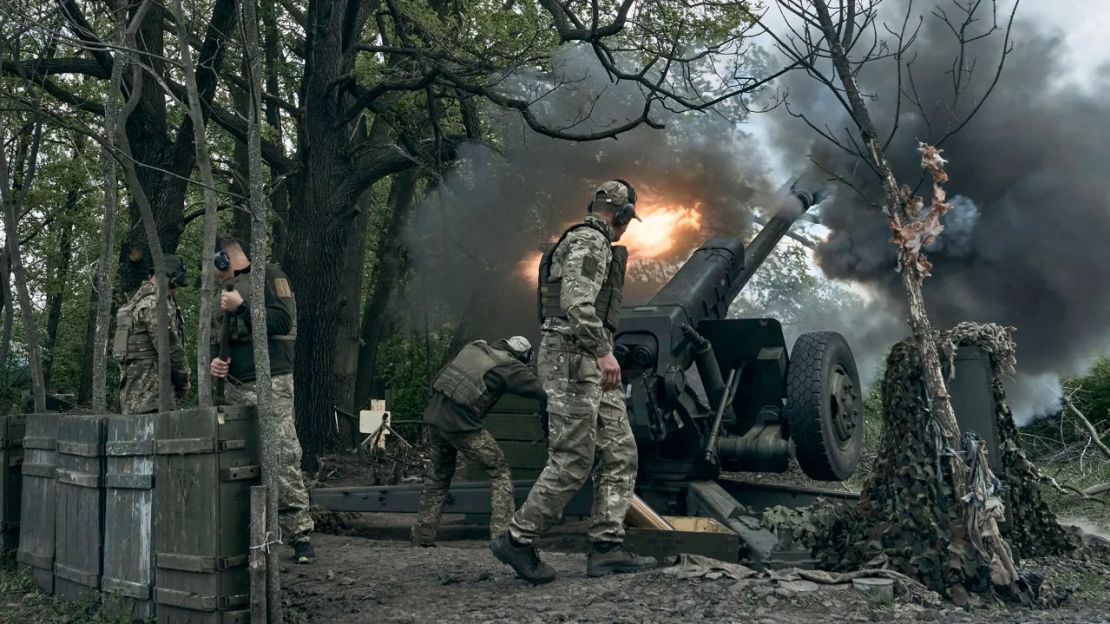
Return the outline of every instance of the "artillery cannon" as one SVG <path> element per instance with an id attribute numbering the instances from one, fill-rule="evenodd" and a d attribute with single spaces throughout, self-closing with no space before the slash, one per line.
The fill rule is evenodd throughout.
<path id="1" fill-rule="evenodd" d="M 782 208 L 746 248 L 736 239 L 713 240 L 702 245 L 648 304 L 624 308 L 613 351 L 621 365 L 631 424 L 640 449 L 640 484 L 715 478 L 723 471 L 784 472 L 792 449 L 802 470 L 815 480 L 836 481 L 849 478 L 857 466 L 862 434 L 861 388 L 852 352 L 843 337 L 830 331 L 800 335 L 788 357 L 781 324 L 773 319 L 726 319 L 728 308 L 796 218 L 811 206 L 810 195 L 796 194 L 786 199 L 799 205 Z"/>
<path id="2" fill-rule="evenodd" d="M 621 366 L 629 418 L 639 449 L 638 494 L 659 514 L 711 517 L 723 531 L 694 537 L 694 550 L 728 560 L 742 556 L 755 566 L 804 565 L 809 558 L 806 550 L 761 527 L 756 512 L 774 505 L 807 505 L 821 497 L 830 500 L 854 499 L 857 495 L 843 491 L 768 484 L 721 478 L 724 471 L 786 472 L 792 452 L 805 473 L 818 481 L 846 480 L 856 468 L 862 437 L 861 388 L 852 352 L 839 333 L 821 332 L 801 335 L 788 356 L 781 324 L 775 319 L 728 319 L 728 308 L 794 222 L 814 203 L 810 195 L 798 192 L 783 199 L 785 203 L 746 248 L 738 239 L 712 240 L 701 246 L 648 303 L 623 308 L 613 352 Z M 514 473 L 517 500 L 522 502 L 547 458 L 536 403 L 507 395 L 489 413 L 485 424 L 498 440 Z M 419 484 L 389 486 L 317 489 L 312 497 L 315 504 L 334 511 L 418 512 Z M 444 511 L 476 515 L 489 513 L 488 482 L 455 482 Z M 637 547 L 660 554 L 691 548 L 675 530 L 672 537 L 653 536 Z M 563 510 L 566 516 L 590 514 L 590 483 Z"/>

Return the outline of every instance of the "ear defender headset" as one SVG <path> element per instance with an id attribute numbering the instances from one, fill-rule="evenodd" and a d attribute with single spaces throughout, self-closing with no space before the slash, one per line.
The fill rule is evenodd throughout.
<path id="1" fill-rule="evenodd" d="M 217 240 L 217 246 L 214 254 L 213 263 L 216 269 L 222 271 L 227 271 L 231 265 L 230 257 Z"/>
<path id="2" fill-rule="evenodd" d="M 636 192 L 630 183 L 622 179 L 615 179 L 614 181 L 624 185 L 627 191 L 627 201 L 622 205 L 614 209 L 613 225 L 617 227 L 621 227 L 630 223 L 632 219 L 636 218 L 635 209 L 635 204 L 637 200 Z M 592 200 L 587 207 L 588 211 L 592 212 L 594 202 Z M 605 203 L 613 204 L 612 200 L 606 199 Z"/>
<path id="3" fill-rule="evenodd" d="M 614 214 L 614 226 L 621 227 L 628 224 L 635 216 L 635 204 L 637 200 L 636 192 L 630 183 L 622 179 L 615 180 L 626 187 L 628 196 L 626 202 L 621 206 L 617 208 Z"/>

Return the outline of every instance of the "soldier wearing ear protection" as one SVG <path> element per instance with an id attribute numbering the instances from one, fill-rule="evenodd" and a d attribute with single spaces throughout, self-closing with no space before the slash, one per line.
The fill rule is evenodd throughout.
<path id="1" fill-rule="evenodd" d="M 457 457 L 461 455 L 469 463 L 485 470 L 490 477 L 491 495 L 490 533 L 493 538 L 505 531 L 514 506 L 511 474 L 503 453 L 494 438 L 483 426 L 482 419 L 503 394 L 512 394 L 546 401 L 546 396 L 535 373 L 527 365 L 531 362 L 532 350 L 530 342 L 521 335 L 491 343 L 481 340 L 466 345 L 437 375 L 432 384 L 432 396 L 424 413 L 430 438 L 429 464 L 424 481 L 420 511 L 412 532 L 413 545 L 433 546 L 443 506 L 455 471 Z"/>
<path id="2" fill-rule="evenodd" d="M 266 340 L 269 355 L 274 416 L 280 433 L 279 440 L 279 522 L 285 543 L 293 545 L 295 563 L 310 564 L 317 558 L 309 537 L 315 526 L 308 511 L 309 499 L 300 467 L 302 452 L 295 428 L 293 363 L 297 326 L 296 299 L 289 279 L 276 264 L 254 267 L 238 241 L 230 237 L 220 237 L 212 261 L 221 284 L 216 307 L 223 311 L 213 315 L 214 330 L 212 336 L 210 374 L 218 379 L 225 379 L 224 399 L 232 405 L 253 404 L 257 399 L 255 385 L 256 379 L 253 343 L 255 339 Z M 262 300 L 252 299 L 249 278 L 252 271 L 263 270 L 265 286 Z M 229 323 L 230 359 L 226 361 L 219 357 L 224 322 Z M 264 306 L 266 322 L 264 327 L 253 326 L 251 310 L 254 306 Z"/>
<path id="3" fill-rule="evenodd" d="M 599 576 L 615 572 L 635 572 L 655 566 L 653 558 L 636 556 L 623 548 L 623 520 L 631 500 L 637 468 L 637 450 L 628 420 L 618 364 L 612 353 L 612 335 L 618 324 L 627 255 L 625 248 L 614 246 L 635 216 L 636 191 L 627 181 L 613 180 L 600 185 L 588 206 L 584 222 L 569 228 L 541 259 L 538 284 L 538 309 L 543 332 L 538 355 L 538 373 L 548 397 L 549 454 L 547 464 L 521 508 L 514 514 L 507 532 L 490 543 L 495 557 L 513 567 L 518 576 L 538 585 L 555 579 L 554 569 L 541 562 L 533 542 L 558 521 L 566 504 L 579 490 L 597 463 L 590 533 L 593 548 L 587 559 L 588 576 Z"/>
<path id="4" fill-rule="evenodd" d="M 116 328 L 113 341 L 113 355 L 121 367 L 120 401 L 122 414 L 135 414 L 155 412 L 159 408 L 158 342 L 157 296 L 158 290 L 153 269 L 150 269 L 151 278 L 138 289 L 118 311 L 116 317 Z M 186 285 L 187 271 L 184 262 L 176 255 L 165 254 L 166 276 L 169 289 L 168 308 L 171 376 L 176 398 L 181 398 L 191 387 L 190 372 L 185 360 L 183 326 L 183 319 L 174 297 L 175 290 Z"/>

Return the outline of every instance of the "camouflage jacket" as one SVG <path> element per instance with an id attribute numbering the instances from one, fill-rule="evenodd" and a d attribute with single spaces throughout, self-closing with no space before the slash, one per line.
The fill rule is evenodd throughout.
<path id="1" fill-rule="evenodd" d="M 157 358 L 158 337 L 157 286 L 148 280 L 128 300 L 125 310 L 127 327 L 122 330 L 127 334 L 121 337 L 125 343 L 132 342 L 126 349 L 114 349 L 129 390 L 133 390 L 135 395 L 127 399 L 128 403 L 149 403 L 153 406 L 157 406 L 158 373 Z M 171 379 L 176 390 L 181 391 L 190 381 L 191 375 L 186 360 L 181 312 L 173 298 L 168 298 L 167 307 L 169 322 L 168 333 L 170 352 Z M 145 338 L 136 342 L 135 337 L 144 334 Z M 146 411 L 137 407 L 130 412 Z"/>
<path id="2" fill-rule="evenodd" d="M 578 228 L 569 233 L 553 254 L 550 275 L 561 279 L 561 301 L 567 318 L 550 318 L 544 321 L 543 332 L 560 334 L 571 340 L 576 348 L 587 354 L 600 358 L 612 351 L 612 336 L 598 316 L 594 303 L 606 279 L 613 256 L 611 242 L 614 234 L 611 226 L 604 220 L 592 215 L 586 215 L 585 222 L 593 227 Z"/>

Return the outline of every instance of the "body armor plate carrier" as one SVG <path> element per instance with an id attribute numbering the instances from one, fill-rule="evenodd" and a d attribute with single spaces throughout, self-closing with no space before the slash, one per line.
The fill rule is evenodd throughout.
<path id="1" fill-rule="evenodd" d="M 491 393 L 484 380 L 485 375 L 496 366 L 514 359 L 512 355 L 491 347 L 484 341 L 479 340 L 466 345 L 453 360 L 440 371 L 433 383 L 433 389 L 440 392 L 452 401 L 465 408 L 476 417 L 480 417 L 491 407 L 495 397 Z"/>
<path id="2" fill-rule="evenodd" d="M 596 313 L 607 330 L 614 332 L 618 324 L 628 255 L 626 246 L 611 246 L 612 256 L 608 272 L 597 297 L 594 302 Z M 593 227 L 587 223 L 580 223 L 566 230 L 555 244 L 547 247 L 540 262 L 538 285 L 538 312 L 541 325 L 548 318 L 567 318 L 561 299 L 561 278 L 552 278 L 550 272 L 555 252 L 571 232 L 582 227 Z"/>

